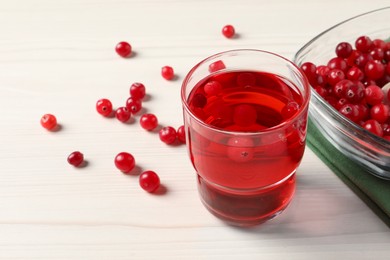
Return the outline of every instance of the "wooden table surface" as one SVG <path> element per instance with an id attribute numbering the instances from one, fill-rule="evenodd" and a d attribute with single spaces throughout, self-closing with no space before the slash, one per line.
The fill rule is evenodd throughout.
<path id="1" fill-rule="evenodd" d="M 95 102 L 102 97 L 111 99 L 115 107 L 122 106 L 127 98 L 130 84 L 137 81 L 145 84 L 148 94 L 143 111 L 157 114 L 161 125 L 181 126 L 182 114 L 179 92 L 182 80 L 191 67 L 204 58 L 217 52 L 238 48 L 255 48 L 276 52 L 290 59 L 301 46 L 322 31 L 343 20 L 361 13 L 389 5 L 389 0 L 365 1 L 248 0 L 234 1 L 206 0 L 169 1 L 147 0 L 57 0 L 0 0 L 0 129 L 0 259 L 386 259 L 390 254 L 390 238 L 387 226 L 307 148 L 298 173 L 296 196 L 285 212 L 272 221 L 251 229 L 234 228 L 224 224 L 207 212 L 199 200 L 196 188 L 195 174 L 188 158 L 185 146 L 168 146 L 160 142 L 157 134 L 144 131 L 138 124 L 139 114 L 126 125 L 113 118 L 103 118 L 95 112 Z M 136 173 L 149 169 L 158 173 L 166 190 L 160 194 L 148 194 L 139 187 L 137 174 L 124 175 L 115 168 L 113 159 L 121 151 L 131 152 L 137 160 Z M 61 126 L 58 132 L 46 132 L 38 122 L 44 113 L 55 113 Z M 75 169 L 66 162 L 68 154 L 76 150 L 82 151 L 88 163 L 85 168 Z M 135 54 L 130 58 L 122 59 L 113 50 L 118 41 L 130 41 Z M 223 37 L 220 31 L 225 24 L 233 24 L 240 37 L 229 40 Z M 163 65 L 172 65 L 178 78 L 167 82 L 159 74 Z"/>

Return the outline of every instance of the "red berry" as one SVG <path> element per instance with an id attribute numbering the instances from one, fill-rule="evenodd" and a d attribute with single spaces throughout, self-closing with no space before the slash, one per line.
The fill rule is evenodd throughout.
<path id="1" fill-rule="evenodd" d="M 165 67 L 162 67 L 161 73 L 162 77 L 166 79 L 167 80 L 172 80 L 174 77 L 174 71 L 172 67 L 168 66 L 163 66 Z"/>
<path id="2" fill-rule="evenodd" d="M 177 130 L 177 139 L 182 143 L 186 143 L 185 130 L 184 125 L 180 126 Z"/>
<path id="3" fill-rule="evenodd" d="M 77 151 L 75 151 L 70 154 L 67 159 L 68 163 L 76 167 L 80 166 L 83 162 L 84 160 L 84 156 L 81 152 Z"/>
<path id="4" fill-rule="evenodd" d="M 357 81 L 355 82 L 347 88 L 345 93 L 344 96 L 347 100 L 348 101 L 355 104 L 358 103 L 363 100 L 365 94 L 365 90 L 364 86 L 361 82 Z"/>
<path id="5" fill-rule="evenodd" d="M 344 79 L 336 83 L 333 87 L 333 94 L 338 97 L 341 98 L 341 97 L 345 97 L 345 94 L 350 87 L 354 84 L 351 80 Z"/>
<path id="6" fill-rule="evenodd" d="M 301 68 L 304 73 L 309 81 L 309 82 L 311 85 L 315 85 L 317 84 L 316 80 L 317 74 L 317 68 L 313 63 L 309 62 L 306 62 L 301 65 Z"/>
<path id="7" fill-rule="evenodd" d="M 383 136 L 383 130 L 380 124 L 376 120 L 370 119 L 363 123 L 363 128 L 371 132 L 372 133 L 381 137 Z"/>
<path id="8" fill-rule="evenodd" d="M 346 61 L 342 58 L 338 57 L 336 57 L 329 60 L 327 66 L 331 69 L 339 69 L 343 71 L 346 71 L 348 67 L 348 65 Z"/>
<path id="9" fill-rule="evenodd" d="M 159 188 L 160 184 L 160 180 L 158 175 L 153 171 L 146 171 L 142 173 L 141 174 L 139 178 L 139 183 L 142 189 L 143 189 L 146 191 L 151 193 L 155 191 Z"/>
<path id="10" fill-rule="evenodd" d="M 336 47 L 336 55 L 339 57 L 344 58 L 348 58 L 352 52 L 353 49 L 351 45 L 347 42 L 340 42 Z"/>
<path id="11" fill-rule="evenodd" d="M 120 152 L 122 153 L 117 154 L 114 160 L 115 164 L 115 165 L 118 169 L 124 173 L 129 173 L 135 166 L 135 160 L 133 156 L 129 153 L 125 152 Z"/>
<path id="12" fill-rule="evenodd" d="M 142 107 L 142 101 L 140 99 L 136 99 L 132 97 L 129 97 L 126 102 L 126 106 L 129 111 L 133 114 L 134 114 L 140 111 Z"/>
<path id="13" fill-rule="evenodd" d="M 364 79 L 364 74 L 362 70 L 356 66 L 352 66 L 347 72 L 346 75 L 347 79 L 354 81 L 360 81 Z"/>
<path id="14" fill-rule="evenodd" d="M 367 52 L 372 48 L 373 44 L 371 39 L 367 36 L 360 36 L 360 37 L 356 39 L 355 44 L 356 49 L 362 52 Z"/>
<path id="15" fill-rule="evenodd" d="M 383 76 L 385 72 L 385 68 L 383 64 L 380 61 L 374 60 L 367 62 L 364 68 L 365 74 L 369 79 L 375 80 L 379 79 Z"/>
<path id="16" fill-rule="evenodd" d="M 384 58 L 384 53 L 383 49 L 379 48 L 376 48 L 372 49 L 369 53 L 373 58 L 375 60 L 382 61 Z"/>
<path id="17" fill-rule="evenodd" d="M 380 123 L 385 123 L 388 119 L 390 114 L 390 110 L 389 106 L 381 103 L 382 104 L 377 104 L 372 107 L 370 111 L 371 119 L 373 119 L 379 122 Z"/>
<path id="18" fill-rule="evenodd" d="M 366 102 L 370 105 L 375 105 L 381 103 L 384 99 L 384 94 L 381 88 L 376 85 L 370 85 L 365 88 L 365 98 Z"/>
<path id="19" fill-rule="evenodd" d="M 128 121 L 130 119 L 131 115 L 131 114 L 127 107 L 119 107 L 116 111 L 115 116 L 116 114 L 116 118 L 120 121 L 123 122 L 123 123 Z"/>
<path id="20" fill-rule="evenodd" d="M 203 108 L 207 103 L 207 99 L 203 94 L 199 93 L 198 93 L 193 96 L 195 97 L 193 97 L 191 102 L 193 106 L 199 108 Z"/>
<path id="21" fill-rule="evenodd" d="M 226 68 L 225 63 L 224 65 L 223 61 L 219 60 L 217 61 L 216 61 L 210 64 L 208 69 L 210 73 L 212 73 Z"/>
<path id="22" fill-rule="evenodd" d="M 176 130 L 172 127 L 170 126 L 166 126 L 168 127 L 163 127 L 159 132 L 159 137 L 161 141 L 167 144 L 172 144 L 175 142 L 177 135 Z"/>
<path id="23" fill-rule="evenodd" d="M 227 25 L 223 27 L 222 30 L 222 34 L 227 38 L 232 38 L 235 34 L 235 28 L 231 25 Z"/>
<path id="24" fill-rule="evenodd" d="M 351 104 L 344 104 L 339 110 L 340 113 L 349 119 L 354 122 L 357 122 L 359 118 L 359 113 L 358 109 L 355 105 Z"/>
<path id="25" fill-rule="evenodd" d="M 155 129 L 158 125 L 158 121 L 157 117 L 153 114 L 145 114 L 140 117 L 140 124 L 143 129 L 150 131 Z"/>
<path id="26" fill-rule="evenodd" d="M 330 70 L 327 78 L 327 82 L 332 86 L 333 86 L 338 82 L 344 79 L 345 77 L 345 75 L 343 71 L 338 69 L 334 69 Z"/>
<path id="27" fill-rule="evenodd" d="M 222 91 L 222 84 L 217 81 L 214 80 L 209 82 L 204 85 L 204 91 L 208 96 L 212 96 L 217 95 Z"/>
<path id="28" fill-rule="evenodd" d="M 120 55 L 122 57 L 126 57 L 130 55 L 132 50 L 132 48 L 130 44 L 126 42 L 122 41 L 124 42 L 120 42 L 116 45 L 115 49 L 118 55 Z"/>
<path id="29" fill-rule="evenodd" d="M 107 99 L 99 99 L 96 104 L 96 108 L 97 112 L 103 116 L 108 117 L 112 113 L 112 109 L 113 110 L 111 101 Z"/>
<path id="30" fill-rule="evenodd" d="M 134 98 L 134 99 L 138 99 L 142 100 L 145 96 L 146 91 L 145 90 L 145 86 L 141 83 L 135 82 L 137 83 L 133 83 L 130 88 L 130 96 Z"/>
<path id="31" fill-rule="evenodd" d="M 40 122 L 42 126 L 43 127 L 48 130 L 53 130 L 57 125 L 57 120 L 55 116 L 51 114 L 46 114 L 41 117 Z"/>

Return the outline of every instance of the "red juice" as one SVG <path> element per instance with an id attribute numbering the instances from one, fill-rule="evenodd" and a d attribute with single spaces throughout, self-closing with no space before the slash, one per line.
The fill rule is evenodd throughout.
<path id="1" fill-rule="evenodd" d="M 198 174 L 198 187 L 202 201 L 211 212 L 224 220 L 236 223 L 240 222 L 244 225 L 256 224 L 271 218 L 281 212 L 289 203 L 295 190 L 295 171 L 299 164 L 304 152 L 306 131 L 306 117 L 297 117 L 293 115 L 299 113 L 303 100 L 300 91 L 291 82 L 286 79 L 270 73 L 250 71 L 231 71 L 212 75 L 198 83 L 193 89 L 188 98 L 189 109 L 199 120 L 193 120 L 187 130 L 187 139 L 191 160 Z"/>

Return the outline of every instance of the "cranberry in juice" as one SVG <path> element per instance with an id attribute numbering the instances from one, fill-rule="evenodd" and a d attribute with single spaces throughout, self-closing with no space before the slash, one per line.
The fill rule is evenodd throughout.
<path id="1" fill-rule="evenodd" d="M 188 98 L 189 110 L 198 118 L 188 123 L 187 135 L 190 157 L 198 175 L 198 188 L 203 203 L 214 214 L 228 222 L 239 223 L 246 225 L 256 224 L 276 216 L 289 204 L 295 190 L 295 171 L 299 164 L 304 152 L 306 131 L 306 117 L 292 117 L 298 112 L 303 100 L 298 88 L 286 79 L 270 73 L 251 71 L 231 71 L 212 75 L 198 83 L 194 88 Z"/>

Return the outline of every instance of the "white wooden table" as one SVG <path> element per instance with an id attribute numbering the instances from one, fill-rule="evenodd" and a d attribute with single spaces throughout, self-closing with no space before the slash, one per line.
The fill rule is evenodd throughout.
<path id="1" fill-rule="evenodd" d="M 250 0 L 230 1 L 206 0 L 169 1 L 147 0 L 130 1 L 122 0 L 33 0 L 0 0 L 0 157 L 0 259 L 384 259 L 390 255 L 390 241 L 389 230 L 381 220 L 308 149 L 298 172 L 298 190 L 293 202 L 283 214 L 268 223 L 252 229 L 243 229 L 227 226 L 208 213 L 199 201 L 195 183 L 195 175 L 184 146 L 172 147 L 160 142 L 157 134 L 144 131 L 138 124 L 139 115 L 127 125 L 116 120 L 103 118 L 95 112 L 95 102 L 102 97 L 110 98 L 116 107 L 123 105 L 127 97 L 130 84 L 137 81 L 145 83 L 149 97 L 144 110 L 156 114 L 162 125 L 180 126 L 182 122 L 181 106 L 179 92 L 183 77 L 195 63 L 214 53 L 235 48 L 256 48 L 276 52 L 289 58 L 307 41 L 332 25 L 352 16 L 388 5 L 388 0 L 366 1 L 345 0 L 309 1 L 305 0 L 289 1 Z M 151 195 L 140 189 L 136 175 L 125 176 L 114 167 L 114 155 L 122 151 L 132 152 L 136 159 L 139 171 L 149 169 L 158 173 L 166 190 L 165 194 Z M 38 122 L 44 113 L 54 113 L 62 127 L 60 131 L 52 133 L 45 131 Z M 89 165 L 77 170 L 66 163 L 66 157 L 74 150 L 82 150 Z M 123 40 L 132 44 L 135 55 L 127 59 L 120 58 L 114 51 L 116 43 Z M 222 26 L 231 23 L 239 34 L 239 39 L 227 40 L 220 34 Z M 171 64 L 179 79 L 169 82 L 160 77 L 160 68 Z"/>

